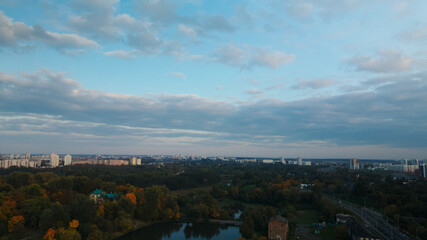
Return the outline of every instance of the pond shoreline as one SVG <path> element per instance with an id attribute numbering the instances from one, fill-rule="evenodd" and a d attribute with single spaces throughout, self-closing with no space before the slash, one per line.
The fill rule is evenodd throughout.
<path id="1" fill-rule="evenodd" d="M 139 229 L 151 226 L 155 224 L 162 223 L 169 223 L 174 221 L 159 221 L 147 222 L 137 221 L 134 226 L 130 231 L 124 233 L 122 232 L 116 232 L 112 233 L 112 239 L 114 240 L 119 238 L 131 232 L 133 232 L 139 230 Z"/>
<path id="2" fill-rule="evenodd" d="M 219 240 L 229 236 L 237 238 L 241 236 L 239 226 L 240 222 L 231 220 L 201 219 L 192 219 L 194 220 L 177 222 L 171 221 L 161 221 L 149 223 L 144 223 L 136 224 L 132 230 L 126 233 L 116 233 L 113 235 L 113 239 L 120 240 L 129 239 L 140 239 L 142 235 L 147 239 L 193 239 L 193 237 L 196 239 L 210 239 L 213 237 L 220 237 Z M 173 238 L 169 237 L 174 236 Z"/>

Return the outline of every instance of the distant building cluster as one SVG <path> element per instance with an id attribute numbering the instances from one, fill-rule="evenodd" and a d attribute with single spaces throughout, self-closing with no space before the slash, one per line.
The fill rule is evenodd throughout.
<path id="1" fill-rule="evenodd" d="M 366 160 L 361 164 L 358 159 L 354 158 L 349 160 L 349 166 L 348 164 L 350 170 L 358 170 L 381 171 L 387 171 L 394 172 L 398 174 L 409 174 L 421 177 L 422 178 L 427 178 L 427 165 L 426 160 L 422 161 L 415 159 L 410 160 L 406 159 L 397 161 L 389 161 L 391 160 L 385 161 L 381 160 L 375 161 L 372 160 L 368 161 Z"/>
<path id="2" fill-rule="evenodd" d="M 372 167 L 372 170 L 379 169 L 383 169 L 387 171 L 399 172 L 406 173 L 419 174 L 417 175 L 422 176 L 421 169 L 425 164 L 417 159 L 407 160 L 409 159 L 403 159 L 405 160 L 401 160 L 394 163 L 389 163 L 377 164 Z"/>
<path id="3" fill-rule="evenodd" d="M 94 165 L 121 166 L 125 165 L 136 166 L 142 165 L 142 159 L 135 156 L 115 158 L 114 156 L 82 156 L 60 155 L 53 153 L 46 155 L 40 155 L 40 154 L 32 156 L 29 152 L 25 154 L 20 154 L 0 155 L 0 168 L 20 167 L 35 168 L 53 168 L 74 165 L 85 165 L 83 164 Z M 261 158 L 262 159 L 253 158 L 216 157 L 186 156 L 179 155 L 171 156 L 162 156 L 148 156 L 148 158 L 156 162 L 154 163 L 158 165 L 165 162 L 178 161 L 188 161 L 207 160 L 228 162 L 247 163 L 278 164 L 306 166 L 312 166 L 312 161 L 306 161 L 301 158 L 286 160 L 283 157 L 279 159 L 271 159 Z"/>
<path id="4" fill-rule="evenodd" d="M 51 167 L 53 168 L 58 167 L 61 165 L 66 166 L 71 164 L 72 159 L 71 155 L 66 155 L 61 158 L 58 154 L 52 153 L 49 155 L 39 155 L 33 156 L 28 152 L 25 154 L 13 154 L 0 156 L 0 168 L 6 169 L 12 167 L 38 168 L 47 167 Z M 61 162 L 62 159 L 62 164 Z"/>
<path id="5" fill-rule="evenodd" d="M 323 172 L 334 171 L 338 168 L 348 168 L 355 171 L 387 171 L 394 172 L 395 177 L 401 177 L 411 175 L 414 177 L 427 178 L 427 160 L 420 161 L 416 159 L 393 160 L 360 160 L 356 158 L 350 159 L 315 159 L 311 161 L 304 160 L 300 157 L 286 160 L 285 157 L 277 158 L 247 158 L 225 157 L 216 156 L 212 157 L 194 155 L 145 155 L 133 156 L 119 155 L 119 157 L 112 155 L 73 155 L 75 156 L 52 153 L 48 155 L 38 154 L 33 155 L 28 152 L 24 154 L 16 154 L 0 155 L 0 168 L 6 169 L 12 167 L 35 168 L 53 168 L 74 165 L 95 165 L 118 166 L 138 166 L 143 164 L 142 157 L 144 158 L 144 164 L 162 166 L 166 163 L 171 163 L 179 161 L 202 161 L 207 160 L 212 161 L 231 162 L 245 164 L 282 164 L 287 165 L 310 166 L 315 165 L 320 167 L 319 170 Z"/>
<path id="6" fill-rule="evenodd" d="M 283 156 L 281 159 L 258 159 L 254 158 L 246 159 L 226 158 L 221 158 L 218 160 L 227 161 L 234 161 L 240 163 L 254 163 L 273 164 L 277 163 L 293 165 L 306 166 L 310 166 L 312 165 L 311 161 L 303 161 L 302 158 L 299 158 L 295 160 L 285 160 Z"/>
<path id="7" fill-rule="evenodd" d="M 118 166 L 129 165 L 129 161 L 128 160 L 114 159 L 85 159 L 87 160 L 76 161 L 71 164 L 74 165 L 82 165 L 86 164 L 91 165 L 103 165 L 114 166 Z"/>
<path id="8" fill-rule="evenodd" d="M 141 158 L 137 158 L 133 156 L 128 159 L 123 159 L 103 158 L 99 159 L 98 157 L 92 158 L 83 157 L 78 157 L 74 159 L 71 155 L 59 155 L 55 153 L 51 153 L 50 155 L 32 155 L 28 152 L 25 154 L 18 154 L 0 155 L 0 168 L 7 169 L 13 167 L 36 168 L 53 168 L 65 166 L 76 165 L 80 164 L 99 165 L 118 166 L 127 165 L 131 165 L 135 166 L 143 164 Z"/>
<path id="9" fill-rule="evenodd" d="M 30 153 L 27 152 L 24 156 L 24 154 L 12 154 L 4 156 L 3 155 L 0 161 L 0 168 L 4 168 L 17 167 L 25 167 L 27 168 L 32 167 L 36 167 L 36 164 L 38 164 L 34 161 L 30 161 L 31 156 Z"/>

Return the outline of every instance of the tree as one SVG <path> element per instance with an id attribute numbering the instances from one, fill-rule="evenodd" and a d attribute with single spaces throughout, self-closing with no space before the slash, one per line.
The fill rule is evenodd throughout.
<path id="1" fill-rule="evenodd" d="M 38 184 L 35 183 L 30 185 L 21 187 L 20 189 L 24 194 L 26 198 L 37 197 L 42 197 L 43 195 L 43 190 L 39 184 Z"/>
<path id="2" fill-rule="evenodd" d="M 252 219 L 249 218 L 244 220 L 240 227 L 240 232 L 242 235 L 242 236 L 246 238 L 250 238 L 254 233 L 254 224 L 252 220 Z"/>
<path id="3" fill-rule="evenodd" d="M 10 233 L 15 231 L 16 227 L 20 225 L 22 227 L 25 222 L 24 217 L 21 215 L 17 215 L 19 216 L 14 216 L 9 220 L 8 225 L 8 232 Z"/>
<path id="4" fill-rule="evenodd" d="M 99 229 L 98 228 L 96 225 L 91 225 L 90 230 L 90 232 L 87 238 L 87 240 L 101 240 L 105 239 L 103 232 Z"/>
<path id="5" fill-rule="evenodd" d="M 385 212 L 389 217 L 393 217 L 398 211 L 398 209 L 396 205 L 395 204 L 391 204 L 387 206 L 384 209 Z"/>
<path id="6" fill-rule="evenodd" d="M 59 228 L 56 234 L 58 240 L 81 240 L 81 236 L 79 232 L 75 231 L 77 230 L 73 228 L 69 228 L 65 229 L 63 228 Z"/>
<path id="7" fill-rule="evenodd" d="M 71 201 L 69 206 L 70 208 L 69 212 L 71 217 L 80 221 L 80 222 L 91 223 L 95 217 L 96 211 L 95 205 L 93 201 L 88 198 L 87 196 L 80 194 L 79 194 Z"/>
<path id="8" fill-rule="evenodd" d="M 120 213 L 121 216 L 119 220 L 119 224 L 120 230 L 124 233 L 129 232 L 133 227 L 133 223 L 132 218 L 131 216 L 124 213 Z"/>
<path id="9" fill-rule="evenodd" d="M 124 196 L 127 198 L 135 205 L 136 205 L 137 201 L 136 203 L 136 198 L 134 193 L 128 193 Z"/>
<path id="10" fill-rule="evenodd" d="M 70 221 L 68 213 L 65 208 L 61 205 L 57 203 L 53 203 L 51 207 L 44 210 L 40 217 L 39 225 L 41 230 L 45 231 L 50 228 L 54 227 L 58 228 L 67 226 L 66 224 Z"/>
<path id="11" fill-rule="evenodd" d="M 0 219 L 6 219 L 6 220 L 13 216 L 14 213 L 16 208 L 16 201 L 12 200 L 11 199 L 10 197 L 6 197 L 6 199 L 0 206 Z"/>
<path id="12" fill-rule="evenodd" d="M 22 212 L 25 218 L 31 227 L 35 228 L 39 227 L 39 225 L 40 217 L 45 209 L 49 208 L 51 204 L 49 200 L 43 197 L 39 198 L 37 198 L 29 199 L 25 200 L 22 205 Z"/>
<path id="13" fill-rule="evenodd" d="M 56 231 L 52 228 L 49 228 L 43 238 L 43 239 L 54 240 L 55 240 L 55 237 L 54 239 Z"/>
<path id="14" fill-rule="evenodd" d="M 51 181 L 59 178 L 59 176 L 51 172 L 39 172 L 34 175 L 34 178 L 35 182 L 39 184 L 40 186 L 47 185 L 47 183 Z"/>
<path id="15" fill-rule="evenodd" d="M 104 217 L 105 213 L 105 209 L 104 205 L 100 205 L 98 209 L 97 214 L 98 215 L 102 217 Z"/>
<path id="16" fill-rule="evenodd" d="M 131 201 L 129 198 L 125 197 L 124 198 L 120 198 L 117 203 L 118 203 L 118 208 L 123 211 L 127 214 L 133 216 L 135 208 L 135 206 Z"/>
<path id="17" fill-rule="evenodd" d="M 69 222 L 69 227 L 75 229 L 77 229 L 79 225 L 79 221 L 75 219 L 73 219 L 73 220 Z"/>
<path id="18" fill-rule="evenodd" d="M 12 185 L 14 188 L 18 188 L 23 186 L 30 185 L 32 182 L 33 184 L 34 179 L 33 175 L 31 173 L 21 172 L 13 172 L 6 177 L 8 183 Z"/>
<path id="19" fill-rule="evenodd" d="M 74 182 L 73 190 L 83 194 L 89 194 L 94 188 L 95 187 L 92 180 L 89 177 L 85 176 L 78 176 L 80 177 L 75 177 Z"/>

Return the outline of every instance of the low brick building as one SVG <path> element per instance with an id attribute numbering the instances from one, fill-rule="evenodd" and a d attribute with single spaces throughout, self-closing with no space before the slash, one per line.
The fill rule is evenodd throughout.
<path id="1" fill-rule="evenodd" d="M 287 239 L 288 227 L 288 222 L 285 218 L 278 215 L 272 218 L 271 218 L 268 224 L 268 239 L 271 240 L 285 240 Z"/>

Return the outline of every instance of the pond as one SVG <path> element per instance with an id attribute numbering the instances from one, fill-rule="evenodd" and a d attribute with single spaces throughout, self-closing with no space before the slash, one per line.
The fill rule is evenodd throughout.
<path id="1" fill-rule="evenodd" d="M 217 223 L 201 222 L 202 223 L 160 223 L 151 225 L 126 234 L 117 239 L 120 240 L 165 240 L 169 239 L 178 240 L 205 240 L 228 239 L 235 240 L 242 236 L 239 231 L 239 227 L 233 226 L 222 225 Z"/>

